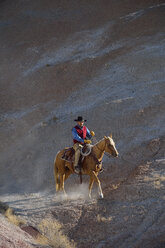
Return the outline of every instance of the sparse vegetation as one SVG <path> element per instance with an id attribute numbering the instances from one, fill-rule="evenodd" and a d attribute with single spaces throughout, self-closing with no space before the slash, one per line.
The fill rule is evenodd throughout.
<path id="1" fill-rule="evenodd" d="M 55 123 L 58 119 L 55 115 L 52 119 Z"/>
<path id="2" fill-rule="evenodd" d="M 39 234 L 36 239 L 37 243 L 43 245 L 51 245 L 51 241 L 49 241 L 49 239 L 43 235 Z"/>
<path id="3" fill-rule="evenodd" d="M 41 123 L 42 128 L 43 127 L 44 127 L 48 125 L 48 122 L 44 121 Z"/>
<path id="4" fill-rule="evenodd" d="M 4 213 L 5 217 L 7 217 L 10 223 L 11 222 L 13 224 L 18 225 L 16 226 L 20 226 L 26 223 L 24 222 L 26 221 L 22 220 L 16 216 L 11 208 L 8 208 L 5 213 L 5 215 Z"/>
<path id="5" fill-rule="evenodd" d="M 37 238 L 37 242 L 44 245 L 49 245 L 56 248 L 74 248 L 75 246 L 75 244 L 71 241 L 63 234 L 61 229 L 62 227 L 62 226 L 57 220 L 43 219 L 41 223 L 39 224 L 39 228 L 41 232 L 42 232 L 44 236 L 41 236 Z M 45 236 L 49 237 L 48 238 L 48 239 L 44 237 Z"/>
<path id="6" fill-rule="evenodd" d="M 4 215 L 8 220 L 10 222 L 13 224 L 18 225 L 16 226 L 20 226 L 26 223 L 25 222 L 25 221 L 22 220 L 15 215 L 13 209 L 10 208 L 7 204 L 0 202 L 0 213 Z"/>
<path id="7" fill-rule="evenodd" d="M 58 248 L 74 248 L 75 246 L 75 244 L 71 241 L 63 234 L 61 228 L 63 227 L 62 226 L 59 222 L 55 220 L 43 219 L 41 223 L 39 224 L 39 228 L 42 234 L 38 234 L 37 238 L 36 239 L 37 242 L 42 245 L 50 245 L 51 247 Z M 1 202 L 0 203 L 0 213 L 4 215 L 8 220 L 11 223 L 15 225 L 20 226 L 25 224 L 25 222 L 15 215 L 13 209 L 11 209 L 8 205 Z"/>
<path id="8" fill-rule="evenodd" d="M 112 221 L 112 217 L 110 216 L 106 218 L 107 217 L 101 216 L 99 213 L 97 216 L 97 221 L 100 222 L 111 222 Z"/>

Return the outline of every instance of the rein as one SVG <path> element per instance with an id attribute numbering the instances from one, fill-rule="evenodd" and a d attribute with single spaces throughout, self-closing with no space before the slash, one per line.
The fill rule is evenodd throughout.
<path id="1" fill-rule="evenodd" d="M 97 137 L 94 137 L 96 142 L 96 146 L 98 149 L 98 150 L 102 151 L 100 152 L 104 152 L 105 156 L 109 157 L 110 158 L 112 157 L 109 155 L 110 154 L 105 152 L 105 148 L 104 147 L 104 151 L 101 150 L 98 146 L 97 142 L 98 144 L 98 142 L 96 138 Z M 105 145 L 106 147 L 106 144 Z"/>
<path id="2" fill-rule="evenodd" d="M 91 155 L 95 161 L 97 165 L 98 164 L 101 164 L 101 161 L 99 161 L 96 155 L 93 151 L 91 151 Z"/>

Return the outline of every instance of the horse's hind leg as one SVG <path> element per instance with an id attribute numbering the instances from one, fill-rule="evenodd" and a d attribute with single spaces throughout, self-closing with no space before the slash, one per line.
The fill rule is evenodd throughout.
<path id="1" fill-rule="evenodd" d="M 66 170 L 68 171 L 65 171 L 65 176 L 64 181 L 66 181 L 69 176 L 73 173 L 75 173 L 70 170 Z"/>
<path id="2" fill-rule="evenodd" d="M 60 174 L 60 191 L 63 191 L 66 196 L 66 193 L 64 187 L 65 174 Z"/>
<path id="3" fill-rule="evenodd" d="M 65 195 L 66 193 L 64 187 L 64 183 L 70 175 L 72 172 L 70 170 L 66 170 L 68 171 L 65 171 L 65 173 L 61 175 L 60 176 L 60 190 L 64 192 Z"/>
<path id="4" fill-rule="evenodd" d="M 60 189 L 59 175 L 57 165 L 55 160 L 54 167 L 54 174 L 56 186 L 56 191 L 57 193 Z"/>

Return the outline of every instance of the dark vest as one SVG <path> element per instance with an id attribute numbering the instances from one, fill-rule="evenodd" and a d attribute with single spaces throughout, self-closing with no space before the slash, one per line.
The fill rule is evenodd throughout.
<path id="1" fill-rule="evenodd" d="M 75 128 L 79 136 L 83 139 L 87 138 L 86 137 L 87 131 L 86 126 L 83 126 L 82 130 L 79 126 L 76 125 L 74 128 Z M 79 143 L 77 140 L 73 139 L 74 144 L 77 143 Z"/>

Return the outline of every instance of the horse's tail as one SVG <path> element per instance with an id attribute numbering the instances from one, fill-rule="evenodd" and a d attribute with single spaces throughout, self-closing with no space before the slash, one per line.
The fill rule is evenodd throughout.
<path id="1" fill-rule="evenodd" d="M 57 155 L 54 161 L 54 175 L 56 186 L 56 192 L 60 190 L 59 174 L 57 164 Z"/>

